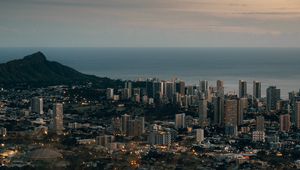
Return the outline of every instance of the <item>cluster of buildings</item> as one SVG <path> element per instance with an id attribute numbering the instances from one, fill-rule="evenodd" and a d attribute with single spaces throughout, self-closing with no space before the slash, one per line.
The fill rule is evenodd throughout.
<path id="1" fill-rule="evenodd" d="M 240 80 L 238 92 L 225 92 L 225 86 L 223 80 L 217 80 L 215 85 L 210 86 L 208 81 L 199 81 L 199 85 L 188 85 L 182 80 L 161 81 L 157 79 L 148 79 L 144 81 L 126 81 L 123 87 L 102 89 L 95 89 L 91 86 L 76 86 L 54 87 L 32 91 L 28 90 L 24 94 L 19 92 L 5 93 L 6 94 L 16 94 L 12 96 L 6 96 L 2 94 L 2 100 L 0 104 L 0 119 L 1 123 L 0 132 L 4 149 L 9 141 L 24 139 L 24 135 L 28 137 L 36 149 L 32 151 L 32 146 L 28 147 L 27 140 L 24 145 L 12 144 L 18 148 L 19 154 L 23 152 L 22 160 L 28 161 L 27 157 L 37 159 L 36 156 L 27 156 L 42 150 L 53 153 L 54 158 L 64 162 L 63 165 L 67 167 L 74 163 L 78 166 L 87 167 L 93 166 L 99 168 L 99 163 L 108 160 L 103 166 L 113 168 L 120 168 L 129 167 L 135 169 L 160 168 L 153 162 L 159 162 L 165 169 L 188 166 L 192 168 L 235 168 L 245 166 L 252 168 L 269 168 L 276 165 L 270 164 L 275 158 L 281 160 L 282 166 L 297 167 L 299 162 L 294 151 L 300 151 L 300 92 L 290 92 L 288 99 L 281 99 L 280 89 L 270 85 L 266 90 L 266 96 L 262 97 L 262 87 L 260 81 L 253 81 L 252 95 L 248 93 L 248 81 Z M 171 108 L 175 111 L 164 117 L 159 117 L 166 108 Z M 90 98 L 84 94 L 92 92 L 99 93 L 99 97 Z M 5 162 L 4 165 L 13 165 L 13 159 L 4 156 L 2 161 L 9 159 L 11 163 Z M 259 157 L 262 151 L 266 152 L 266 160 Z M 93 160 L 89 160 L 83 153 L 93 155 Z M 185 165 L 185 160 L 193 160 L 189 165 Z M 50 147 L 58 147 L 52 152 Z M 17 126 L 11 127 L 14 122 Z M 201 163 L 204 159 L 207 164 Z M 18 162 L 21 158 L 15 158 Z"/>
<path id="2" fill-rule="evenodd" d="M 49 125 L 49 130 L 57 134 L 62 134 L 64 129 L 63 120 L 63 104 L 61 103 L 53 103 L 53 109 L 51 110 L 49 110 L 49 115 L 51 115 L 51 119 Z M 44 113 L 43 97 L 33 97 L 31 100 L 31 105 L 30 109 L 32 113 L 37 113 L 35 114 L 43 115 Z"/>
<path id="3" fill-rule="evenodd" d="M 161 104 L 174 104 L 186 109 L 197 107 L 198 117 L 203 125 L 215 125 L 223 127 L 231 127 L 235 128 L 243 124 L 244 118 L 244 114 L 250 111 L 262 114 L 270 114 L 280 111 L 282 115 L 280 117 L 282 126 L 286 130 L 290 124 L 300 128 L 299 119 L 300 114 L 299 107 L 300 101 L 299 93 L 293 92 L 289 93 L 289 99 L 285 100 L 281 99 L 280 89 L 276 88 L 276 86 L 269 86 L 266 90 L 266 97 L 262 98 L 261 91 L 261 82 L 257 81 L 253 81 L 253 94 L 250 95 L 247 90 L 247 82 L 243 80 L 239 80 L 239 86 L 238 95 L 234 92 L 225 94 L 224 89 L 224 82 L 220 80 L 217 81 L 215 87 L 209 86 L 206 80 L 198 82 L 200 84 L 195 86 L 185 85 L 184 81 L 177 80 L 169 81 L 160 81 L 156 79 L 149 79 L 146 81 L 129 81 L 125 83 L 125 88 L 117 89 L 107 88 L 107 99 L 116 101 L 123 100 L 130 100 L 138 103 L 142 102 L 143 103 L 156 105 Z M 288 116 L 289 114 L 291 123 L 288 123 Z"/>

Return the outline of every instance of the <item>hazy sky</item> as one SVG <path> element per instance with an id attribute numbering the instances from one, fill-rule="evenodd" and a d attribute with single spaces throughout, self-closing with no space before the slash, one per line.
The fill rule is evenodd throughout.
<path id="1" fill-rule="evenodd" d="M 234 46 L 254 47 L 259 46 L 278 47 L 300 47 L 300 0 L 0 0 L 0 47 L 14 47 L 18 46 L 37 47 L 125 47 L 158 47 L 162 46 L 203 47 Z"/>

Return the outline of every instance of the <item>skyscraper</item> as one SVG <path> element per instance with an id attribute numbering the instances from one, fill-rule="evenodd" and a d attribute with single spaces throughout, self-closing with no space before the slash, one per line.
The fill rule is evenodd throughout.
<path id="1" fill-rule="evenodd" d="M 298 128 L 296 129 L 300 129 L 300 101 L 296 101 L 295 104 L 295 126 Z"/>
<path id="2" fill-rule="evenodd" d="M 39 114 L 43 114 L 43 98 L 37 97 L 33 97 L 31 101 L 31 108 L 32 112 Z"/>
<path id="3" fill-rule="evenodd" d="M 132 82 L 130 81 L 126 81 L 125 83 L 125 87 L 124 88 L 132 89 Z"/>
<path id="4" fill-rule="evenodd" d="M 152 131 L 151 133 L 150 131 L 148 138 L 148 142 L 152 145 L 163 145 L 167 146 L 171 145 L 171 133 L 166 131 Z"/>
<path id="5" fill-rule="evenodd" d="M 277 89 L 276 86 L 269 86 L 266 91 L 267 97 L 267 110 L 269 111 L 276 110 L 277 101 L 281 100 L 280 99 L 280 89 Z"/>
<path id="6" fill-rule="evenodd" d="M 127 135 L 128 133 L 128 129 L 129 123 L 128 123 L 131 117 L 130 115 L 126 114 L 125 114 L 121 116 L 121 131 L 123 135 Z"/>
<path id="7" fill-rule="evenodd" d="M 224 98 L 222 97 L 213 97 L 212 101 L 213 101 L 214 110 L 213 123 L 214 125 L 223 126 L 224 124 Z"/>
<path id="8" fill-rule="evenodd" d="M 262 116 L 257 116 L 256 119 L 256 131 L 265 131 L 264 122 L 265 124 L 264 117 Z"/>
<path id="9" fill-rule="evenodd" d="M 135 119 L 131 120 L 128 121 L 128 136 L 139 136 L 143 134 L 144 132 L 144 117 L 136 117 Z"/>
<path id="10" fill-rule="evenodd" d="M 292 112 L 291 116 L 291 120 L 292 124 L 296 126 L 296 124 L 297 120 L 300 116 L 296 115 L 298 114 L 297 111 L 298 111 L 297 108 L 297 102 L 300 102 L 300 96 L 296 96 L 296 94 L 292 96 L 291 95 L 290 103 Z"/>
<path id="11" fill-rule="evenodd" d="M 220 97 L 222 97 L 223 99 L 224 95 L 224 81 L 220 80 L 217 80 L 217 95 L 215 96 Z"/>
<path id="12" fill-rule="evenodd" d="M 247 82 L 243 80 L 239 80 L 239 97 L 242 98 L 247 97 Z"/>
<path id="13" fill-rule="evenodd" d="M 55 103 L 53 106 L 53 127 L 54 131 L 58 134 L 62 134 L 64 129 L 63 124 L 63 104 L 61 103 Z"/>
<path id="14" fill-rule="evenodd" d="M 159 81 L 155 81 L 154 83 L 153 81 L 153 88 L 154 96 L 153 96 L 155 100 L 156 101 L 160 101 L 158 100 L 162 99 L 163 93 L 163 83 Z"/>
<path id="15" fill-rule="evenodd" d="M 203 98 L 200 98 L 199 100 L 199 104 L 198 108 L 199 118 L 200 122 L 203 122 L 207 120 L 207 108 L 208 110 L 207 105 L 207 100 Z"/>
<path id="16" fill-rule="evenodd" d="M 139 88 L 134 88 L 133 91 L 133 95 L 136 96 L 141 96 L 141 89 Z"/>
<path id="17" fill-rule="evenodd" d="M 125 84 L 125 88 L 123 88 L 128 90 L 127 94 L 129 99 L 130 97 L 131 99 L 132 93 L 132 82 L 130 81 L 126 81 Z"/>
<path id="18" fill-rule="evenodd" d="M 260 99 L 261 97 L 261 82 L 257 81 L 253 81 L 253 97 L 257 98 L 255 99 Z"/>
<path id="19" fill-rule="evenodd" d="M 187 127 L 185 125 L 185 113 L 180 113 L 182 114 L 176 114 L 175 119 L 175 126 L 178 130 L 179 129 Z"/>
<path id="20" fill-rule="evenodd" d="M 240 125 L 243 123 L 244 115 L 245 111 L 246 112 L 248 108 L 248 98 L 239 98 L 238 103 L 238 120 L 237 124 Z"/>
<path id="21" fill-rule="evenodd" d="M 202 129 L 195 129 L 196 136 L 195 134 L 196 138 L 196 141 L 200 143 L 204 140 L 204 130 Z"/>
<path id="22" fill-rule="evenodd" d="M 169 100 L 170 102 L 173 98 L 173 94 L 174 96 L 175 92 L 174 82 L 169 81 L 165 81 L 167 82 L 164 82 L 164 94 Z"/>
<path id="23" fill-rule="evenodd" d="M 107 88 L 106 93 L 106 97 L 109 101 L 109 99 L 113 99 L 114 95 L 114 89 L 110 88 Z"/>
<path id="24" fill-rule="evenodd" d="M 200 93 L 204 94 L 206 99 L 208 95 L 208 81 L 206 80 L 202 81 L 200 81 L 199 84 L 199 89 Z"/>
<path id="25" fill-rule="evenodd" d="M 185 82 L 184 81 L 180 81 L 175 83 L 176 85 L 176 92 L 180 94 L 181 96 L 185 95 Z"/>
<path id="26" fill-rule="evenodd" d="M 186 89 L 186 95 L 194 95 L 195 94 L 194 91 L 194 86 L 187 86 Z"/>
<path id="27" fill-rule="evenodd" d="M 154 85 L 155 79 L 147 79 L 146 84 L 146 88 L 147 96 L 153 98 L 154 96 Z"/>
<path id="28" fill-rule="evenodd" d="M 237 126 L 238 110 L 238 100 L 236 99 L 227 99 L 229 100 L 225 100 L 225 110 L 224 112 L 225 116 L 224 120 L 225 125 Z"/>
<path id="29" fill-rule="evenodd" d="M 290 129 L 291 124 L 290 119 L 290 115 L 288 114 L 283 114 L 285 115 L 280 115 L 280 131 L 284 132 L 288 132 Z"/>

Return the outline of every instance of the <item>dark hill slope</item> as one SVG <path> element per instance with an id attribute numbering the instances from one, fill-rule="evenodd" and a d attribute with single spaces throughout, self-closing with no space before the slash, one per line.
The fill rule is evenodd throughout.
<path id="1" fill-rule="evenodd" d="M 64 84 L 81 84 L 91 82 L 96 85 L 103 88 L 110 87 L 114 87 L 120 85 L 121 81 L 117 80 L 112 80 L 108 78 L 101 78 L 94 76 L 81 73 L 71 68 L 54 61 L 48 61 L 43 53 L 39 52 L 27 56 L 22 59 L 14 60 L 6 63 L 0 64 L 0 84 L 11 87 L 17 84 L 24 84 L 34 86 L 36 87 L 41 86 L 57 85 Z"/>

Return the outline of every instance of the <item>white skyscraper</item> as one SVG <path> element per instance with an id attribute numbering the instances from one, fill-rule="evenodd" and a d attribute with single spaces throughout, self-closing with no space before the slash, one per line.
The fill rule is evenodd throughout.
<path id="1" fill-rule="evenodd" d="M 62 134 L 64 129 L 63 124 L 63 104 L 61 103 L 55 103 L 53 107 L 53 130 L 58 134 Z"/>

